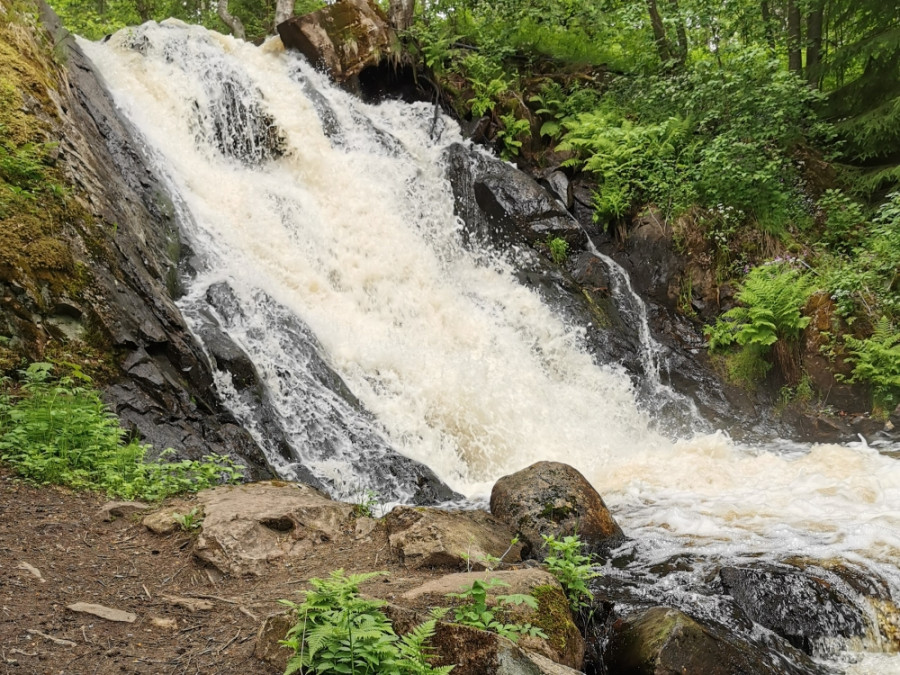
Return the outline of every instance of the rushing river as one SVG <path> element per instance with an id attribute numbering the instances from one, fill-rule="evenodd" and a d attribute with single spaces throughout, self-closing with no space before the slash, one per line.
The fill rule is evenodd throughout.
<path id="1" fill-rule="evenodd" d="M 720 432 L 673 441 L 643 413 L 627 375 L 613 364 L 596 365 L 581 343 L 585 327 L 564 324 L 531 289 L 519 285 L 506 261 L 464 248 L 441 158 L 446 146 L 461 139 L 450 121 L 435 141 L 433 107 L 390 102 L 371 107 L 333 87 L 298 56 L 283 51 L 277 39 L 260 48 L 198 28 L 167 22 L 122 31 L 103 44 L 80 43 L 108 84 L 118 106 L 139 130 L 157 167 L 180 198 L 189 229 L 183 233 L 199 262 L 180 304 L 192 326 L 204 312 L 215 315 L 256 364 L 300 461 L 339 493 L 360 486 L 403 498 L 404 487 L 379 485 L 357 463 L 353 429 L 365 425 L 377 439 L 365 447 L 370 454 L 388 446 L 430 467 L 448 486 L 473 499 L 484 499 L 496 478 L 543 459 L 572 463 L 592 481 L 635 544 L 636 565 L 649 566 L 685 553 L 710 561 L 782 560 L 790 556 L 843 561 L 885 579 L 900 598 L 900 464 L 864 444 L 807 446 L 784 442 L 763 447 L 742 447 Z M 284 315 L 297 316 L 315 336 L 324 357 L 372 415 L 370 420 L 311 388 L 285 329 Z M 863 673 L 900 673 L 900 659 L 877 653 L 882 647 L 875 638 L 834 659 L 840 669 Z M 243 309 L 227 320 L 207 304 L 207 288 L 225 281 Z M 705 573 L 702 564 L 680 581 L 685 587 Z M 235 415 L 250 419 L 238 396 L 231 395 Z M 292 462 L 272 457 L 286 477 L 292 476 Z M 234 391 L 228 375 L 216 383 L 226 395 Z"/>

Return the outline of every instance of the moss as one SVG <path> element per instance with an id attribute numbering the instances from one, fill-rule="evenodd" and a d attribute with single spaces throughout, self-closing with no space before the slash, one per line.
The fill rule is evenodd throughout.
<path id="1" fill-rule="evenodd" d="M 549 642 L 554 649 L 561 654 L 565 654 L 574 636 L 578 631 L 573 622 L 567 599 L 559 587 L 548 585 L 534 587 L 532 594 L 538 602 L 538 609 L 531 618 L 531 623 L 542 630 L 549 638 Z"/>
<path id="2" fill-rule="evenodd" d="M 560 506 L 549 502 L 544 504 L 543 508 L 539 515 L 539 517 L 551 520 L 555 522 L 559 522 L 567 518 L 574 510 L 568 505 Z"/>
<path id="3" fill-rule="evenodd" d="M 92 340 L 91 321 L 84 325 L 83 338 L 92 344 L 87 345 L 60 330 L 54 330 L 51 316 L 60 303 L 90 304 L 85 296 L 93 281 L 92 266 L 99 261 L 112 268 L 114 259 L 105 227 L 95 225 L 86 200 L 71 186 L 62 166 L 56 164 L 56 145 L 62 134 L 56 91 L 60 89 L 60 71 L 50 38 L 39 25 L 36 8 L 29 0 L 17 0 L 0 8 L 0 280 L 16 291 L 0 310 L 0 325 L 9 339 L 0 353 L 0 371 L 11 372 L 22 366 L 22 359 L 50 359 L 77 364 L 97 379 L 108 379 L 112 358 L 106 339 Z M 34 314 L 41 315 L 47 330 L 34 330 Z"/>

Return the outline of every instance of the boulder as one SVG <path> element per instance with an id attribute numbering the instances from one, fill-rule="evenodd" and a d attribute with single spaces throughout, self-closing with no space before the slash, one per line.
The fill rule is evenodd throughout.
<path id="1" fill-rule="evenodd" d="M 654 607 L 614 622 L 605 655 L 606 672 L 636 675 L 681 675 L 685 673 L 696 673 L 706 675 L 768 675 L 775 673 L 794 675 L 810 675 L 821 671 L 801 652 L 792 653 L 791 658 L 743 640 L 730 633 L 724 627 L 705 625 L 680 611 L 669 607 Z"/>
<path id="2" fill-rule="evenodd" d="M 790 567 L 768 565 L 763 567 L 725 567 L 720 570 L 719 577 L 724 589 L 753 621 L 782 636 L 797 648 L 811 654 L 818 652 L 817 645 L 832 637 L 860 637 L 866 634 L 867 625 L 862 612 L 838 586 L 839 578 L 827 579 Z"/>
<path id="3" fill-rule="evenodd" d="M 198 501 L 205 514 L 201 532 L 196 541 L 193 553 L 197 558 L 226 574 L 262 574 L 271 562 L 303 555 L 312 549 L 315 543 L 343 536 L 351 536 L 355 526 L 355 505 L 330 500 L 327 495 L 309 486 L 278 481 L 270 481 L 238 486 L 225 486 L 198 493 Z"/>
<path id="4" fill-rule="evenodd" d="M 290 18 L 276 27 L 286 48 L 299 50 L 311 63 L 323 68 L 337 83 L 346 83 L 354 79 L 367 67 L 376 66 L 383 58 L 396 52 L 399 44 L 384 12 L 374 4 L 365 0 L 339 0 L 333 4 L 311 13 Z"/>
<path id="5" fill-rule="evenodd" d="M 568 465 L 555 462 L 538 462 L 514 474 L 500 478 L 493 487 L 490 502 L 491 513 L 516 531 L 527 548 L 522 553 L 540 559 L 546 556 L 542 535 L 552 535 L 558 538 L 577 534 L 589 550 L 595 552 L 606 550 L 623 539 L 623 532 L 611 515 L 601 497 L 580 472 Z"/>
<path id="6" fill-rule="evenodd" d="M 502 557 L 504 563 L 514 563 L 521 560 L 522 544 L 510 545 L 514 535 L 505 524 L 483 511 L 446 511 L 433 508 L 398 506 L 389 513 L 385 519 L 391 546 L 401 554 L 404 564 L 413 569 L 424 567 L 441 567 L 457 569 L 469 567 L 480 571 L 492 565 L 490 559 Z"/>
<path id="7" fill-rule="evenodd" d="M 528 568 L 517 570 L 474 572 L 447 575 L 430 581 L 401 595 L 397 601 L 401 606 L 418 608 L 461 604 L 459 600 L 446 596 L 470 587 L 476 580 L 486 583 L 496 579 L 502 584 L 488 587 L 486 603 L 489 607 L 497 604 L 496 596 L 516 594 L 532 595 L 537 601 L 537 608 L 533 609 L 525 605 L 504 605 L 503 620 L 512 623 L 529 623 L 539 628 L 546 634 L 547 638 L 528 636 L 519 638 L 518 645 L 523 648 L 542 655 L 554 662 L 579 670 L 584 664 L 585 643 L 574 622 L 567 599 L 560 584 L 552 574 L 540 569 Z"/>
<path id="8" fill-rule="evenodd" d="M 455 210 L 465 224 L 464 234 L 468 239 L 491 244 L 502 249 L 523 241 L 531 245 L 545 241 L 550 237 L 564 238 L 572 248 L 580 248 L 586 241 L 585 234 L 563 204 L 533 179 L 509 164 L 459 143 L 450 146 L 445 154 L 448 174 L 454 196 Z"/>

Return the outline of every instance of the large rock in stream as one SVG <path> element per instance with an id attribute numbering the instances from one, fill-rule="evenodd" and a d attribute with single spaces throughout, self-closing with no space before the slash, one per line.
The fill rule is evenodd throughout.
<path id="1" fill-rule="evenodd" d="M 653 607 L 619 620 L 613 625 L 605 657 L 605 663 L 608 673 L 636 675 L 683 675 L 687 673 L 701 675 L 813 675 L 822 671 L 800 651 L 788 657 L 742 639 L 719 626 L 705 625 L 684 613 L 671 607 Z"/>
<path id="2" fill-rule="evenodd" d="M 867 624 L 862 611 L 848 595 L 853 592 L 836 577 L 829 580 L 791 567 L 769 565 L 753 567 L 725 567 L 720 570 L 719 577 L 726 593 L 732 596 L 739 607 L 755 622 L 769 629 L 788 640 L 792 645 L 810 654 L 818 654 L 829 638 L 851 638 L 864 636 L 867 631 Z"/>
<path id="3" fill-rule="evenodd" d="M 546 557 L 547 551 L 542 537 L 551 535 L 557 538 L 577 534 L 590 551 L 604 551 L 621 542 L 624 535 L 600 496 L 579 471 L 563 463 L 545 461 L 536 463 L 516 473 L 500 478 L 493 487 L 490 500 L 491 513 L 512 527 L 525 545 L 525 554 L 540 559 Z"/>

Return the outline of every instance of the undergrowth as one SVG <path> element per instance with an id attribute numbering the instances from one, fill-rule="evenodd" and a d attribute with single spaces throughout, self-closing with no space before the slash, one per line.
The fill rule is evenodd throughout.
<path id="1" fill-rule="evenodd" d="M 56 379 L 51 364 L 38 362 L 21 371 L 22 383 L 17 389 L 6 378 L 0 398 L 0 458 L 14 468 L 20 477 L 37 484 L 58 484 L 73 488 L 99 491 L 114 497 L 155 501 L 178 493 L 193 492 L 225 482 L 239 482 L 243 476 L 242 469 L 227 457 L 212 453 L 201 460 L 168 461 L 173 450 L 164 451 L 158 459 L 148 459 L 149 447 L 133 439 L 128 440 L 115 415 L 108 411 L 97 390 L 91 387 L 91 379 L 75 367 L 72 374 Z"/>
<path id="2" fill-rule="evenodd" d="M 430 663 L 431 654 L 428 644 L 435 631 L 436 619 L 430 619 L 401 637 L 397 636 L 390 621 L 381 609 L 387 604 L 381 600 L 364 598 L 359 595 L 359 585 L 385 572 L 346 575 L 340 568 L 332 572 L 328 579 L 310 578 L 313 590 L 306 592 L 302 602 L 279 601 L 290 609 L 295 621 L 282 644 L 295 652 L 289 660 L 285 675 L 301 671 L 320 674 L 349 673 L 356 675 L 447 675 L 455 666 L 434 667 Z"/>

